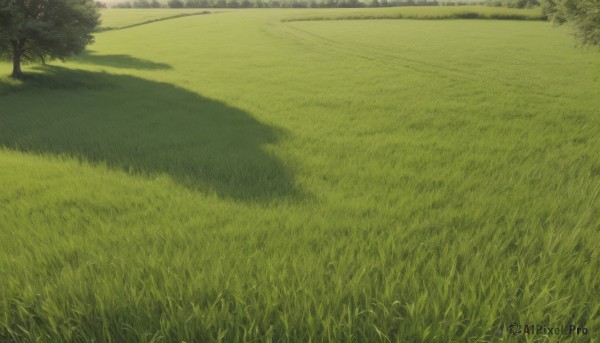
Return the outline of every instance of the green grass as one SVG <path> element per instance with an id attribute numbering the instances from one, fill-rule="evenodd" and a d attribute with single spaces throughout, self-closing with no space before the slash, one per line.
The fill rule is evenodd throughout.
<path id="1" fill-rule="evenodd" d="M 22 83 L 3 78 L 0 89 L 0 341 L 144 341 L 357 341 L 441 342 L 500 341 L 569 341 L 571 337 L 510 337 L 506 327 L 513 322 L 558 326 L 568 324 L 588 327 L 590 335 L 575 340 L 594 343 L 600 328 L 600 199 L 599 113 L 600 52 L 578 49 L 565 31 L 540 21 L 432 21 L 388 20 L 281 22 L 292 15 L 313 16 L 318 10 L 246 10 L 168 20 L 121 30 L 98 33 L 92 51 L 68 63 L 24 69 L 31 76 Z"/>

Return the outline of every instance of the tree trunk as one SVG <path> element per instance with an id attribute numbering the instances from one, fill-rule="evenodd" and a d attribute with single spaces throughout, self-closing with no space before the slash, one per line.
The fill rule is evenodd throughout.
<path id="1" fill-rule="evenodd" d="M 21 60 L 22 52 L 18 44 L 13 44 L 13 66 L 12 77 L 15 78 L 22 78 L 23 74 L 21 68 Z"/>
<path id="2" fill-rule="evenodd" d="M 13 56 L 13 66 L 12 77 L 15 78 L 22 78 L 23 74 L 21 68 L 21 60 L 20 55 L 17 55 L 16 52 Z"/>

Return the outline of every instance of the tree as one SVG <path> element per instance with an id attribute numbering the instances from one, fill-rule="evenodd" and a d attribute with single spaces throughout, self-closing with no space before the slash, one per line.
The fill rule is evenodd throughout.
<path id="1" fill-rule="evenodd" d="M 55 59 L 63 59 L 80 52 L 89 44 L 93 42 L 92 32 L 99 23 L 99 12 L 93 0 L 0 0 L 0 58 L 12 61 L 13 65 L 12 77 L 19 78 L 23 76 L 20 65 L 24 61 L 40 61 L 44 64 L 46 60 Z"/>
<path id="2" fill-rule="evenodd" d="M 10 25 L 11 20 L 10 16 L 8 12 L 4 7 L 0 7 L 0 57 L 2 57 L 4 53 L 8 47 L 7 40 L 8 42 L 8 29 Z M 0 6 L 3 4 L 0 1 Z"/>
<path id="3" fill-rule="evenodd" d="M 127 9 L 132 8 L 132 4 L 128 1 L 124 1 L 126 2 L 120 2 L 113 5 L 111 6 L 114 8 Z"/>
<path id="4" fill-rule="evenodd" d="M 146 0 L 135 0 L 133 3 L 133 7 L 136 8 L 152 8 L 152 5 L 150 1 Z"/>
<path id="5" fill-rule="evenodd" d="M 183 8 L 185 4 L 184 3 L 182 0 L 170 0 L 168 3 L 168 7 L 171 8 Z"/>
<path id="6" fill-rule="evenodd" d="M 596 45 L 600 46 L 600 0 L 546 0 L 542 5 L 545 12 L 552 21 L 559 24 L 566 24 L 571 25 L 574 29 L 574 34 L 583 45 Z"/>

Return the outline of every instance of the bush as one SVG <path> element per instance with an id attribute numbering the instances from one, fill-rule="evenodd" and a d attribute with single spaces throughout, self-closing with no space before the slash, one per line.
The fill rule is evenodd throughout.
<path id="1" fill-rule="evenodd" d="M 184 4 L 182 0 L 170 0 L 168 3 L 168 7 L 171 8 L 183 8 L 184 6 Z"/>
<path id="2" fill-rule="evenodd" d="M 502 7 L 517 8 L 529 8 L 541 5 L 539 0 L 489 0 L 488 5 L 498 7 L 504 6 Z"/>
<path id="3" fill-rule="evenodd" d="M 132 8 L 132 4 L 128 1 L 123 2 L 117 3 L 112 6 L 114 8 Z"/>
<path id="4" fill-rule="evenodd" d="M 151 8 L 151 3 L 147 0 L 135 0 L 133 4 L 133 7 L 136 8 Z"/>

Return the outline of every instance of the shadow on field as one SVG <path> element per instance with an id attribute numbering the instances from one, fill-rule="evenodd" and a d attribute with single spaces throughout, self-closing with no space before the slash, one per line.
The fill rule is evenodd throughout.
<path id="1" fill-rule="evenodd" d="M 144 69 L 149 70 L 172 69 L 172 67 L 168 64 L 155 62 L 134 57 L 133 56 L 120 54 L 116 55 L 97 55 L 92 51 L 86 51 L 75 57 L 74 60 L 80 63 L 126 69 Z"/>
<path id="2" fill-rule="evenodd" d="M 48 153 L 72 156 L 84 161 L 106 164 L 110 167 L 142 175 L 168 174 L 174 180 L 190 189 L 215 193 L 222 197 L 246 201 L 267 201 L 277 198 L 299 196 L 293 184 L 293 176 L 276 157 L 263 150 L 262 145 L 276 143 L 281 132 L 257 121 L 250 114 L 169 84 L 154 82 L 130 76 L 72 70 L 56 67 L 45 67 L 44 73 L 32 74 L 21 84 L 0 83 L 0 101 L 2 108 L 0 119 L 0 145 L 23 152 Z"/>

